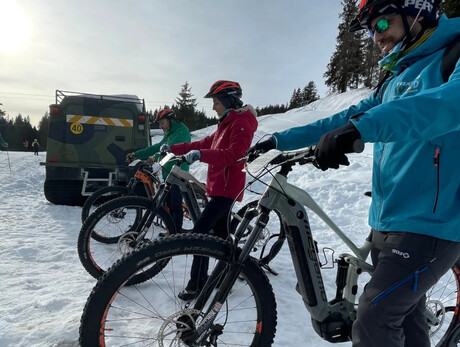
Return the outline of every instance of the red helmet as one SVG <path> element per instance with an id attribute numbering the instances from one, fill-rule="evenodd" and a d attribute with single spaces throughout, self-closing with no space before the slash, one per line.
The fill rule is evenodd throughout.
<path id="1" fill-rule="evenodd" d="M 217 97 L 224 96 L 233 96 L 237 98 L 241 98 L 242 96 L 242 89 L 239 83 L 237 82 L 230 81 L 226 80 L 219 80 L 212 85 L 209 91 L 204 97 L 207 98 Z"/>
<path id="2" fill-rule="evenodd" d="M 176 118 L 176 114 L 175 113 L 172 109 L 166 108 L 166 109 L 158 111 L 157 115 L 155 117 L 155 121 L 157 122 L 161 119 L 171 119 L 169 120 Z"/>

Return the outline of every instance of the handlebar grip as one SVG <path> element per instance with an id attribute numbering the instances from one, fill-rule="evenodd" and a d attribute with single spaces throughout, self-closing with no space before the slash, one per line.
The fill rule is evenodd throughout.
<path id="1" fill-rule="evenodd" d="M 348 143 L 346 147 L 345 145 L 344 152 L 345 153 L 361 153 L 364 149 L 365 146 L 363 140 L 359 138 L 359 139 L 354 140 L 352 143 Z"/>
<path id="2" fill-rule="evenodd" d="M 364 141 L 361 139 L 357 139 L 353 142 L 352 147 L 354 153 L 359 153 L 363 152 L 363 151 L 365 147 Z"/>

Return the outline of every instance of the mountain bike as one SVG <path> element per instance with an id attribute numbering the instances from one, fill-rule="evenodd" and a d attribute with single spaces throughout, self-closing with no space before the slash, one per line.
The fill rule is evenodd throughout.
<path id="1" fill-rule="evenodd" d="M 207 202 L 206 191 L 204 185 L 188 172 L 181 169 L 180 166 L 184 160 L 182 156 L 179 157 L 169 153 L 160 163 L 161 167 L 169 161 L 177 161 L 163 183 L 158 188 L 153 196 L 149 193 L 149 197 L 125 196 L 111 200 L 100 206 L 87 218 L 80 231 L 77 244 L 78 255 L 83 266 L 93 277 L 98 278 L 118 259 L 131 250 L 150 240 L 176 233 L 174 223 L 165 206 L 165 200 L 173 184 L 179 186 L 190 219 L 193 225 Z M 140 176 L 152 193 L 149 175 L 142 172 Z"/>
<path id="2" fill-rule="evenodd" d="M 128 164 L 128 168 L 136 171 L 126 186 L 112 186 L 104 187 L 94 192 L 85 202 L 82 208 L 81 219 L 83 224 L 88 217 L 96 208 L 104 203 L 119 197 L 126 196 L 143 196 L 149 198 L 153 196 L 161 183 L 158 177 L 158 169 L 155 170 L 145 161 L 137 159 Z M 184 218 L 183 231 L 191 231 L 193 224 L 190 213 L 187 208 L 187 204 L 182 203 Z M 192 182 L 193 187 L 198 200 L 203 204 L 207 202 L 206 192 L 202 184 L 198 185 Z M 99 238 L 97 241 L 104 242 L 104 238 Z M 97 234 L 93 235 L 97 238 Z"/>
<path id="3" fill-rule="evenodd" d="M 267 275 L 250 255 L 252 249 L 268 220 L 270 211 L 277 211 L 285 228 L 286 238 L 297 278 L 297 289 L 312 320 L 313 328 L 323 339 L 332 343 L 350 341 L 351 325 L 356 317 L 357 298 L 360 292 L 359 276 L 364 273 L 372 275 L 373 266 L 366 262 L 372 243 L 367 239 L 358 248 L 318 205 L 307 192 L 289 183 L 287 178 L 293 166 L 314 163 L 313 148 L 296 152 L 270 151 L 252 162 L 247 168 L 253 171 L 260 169 L 260 177 L 277 169 L 260 199 L 257 207 L 247 211 L 230 241 L 207 235 L 177 235 L 154 241 L 135 250 L 116 263 L 98 282 L 87 300 L 81 320 L 79 340 L 83 346 L 103 345 L 194 346 L 271 346 L 275 338 L 277 316 L 275 296 Z M 427 308 L 424 317 L 429 324 L 432 344 L 436 346 L 458 346 L 460 337 L 460 258 L 450 271 L 443 276 L 427 293 Z M 318 216 L 343 242 L 352 252 L 339 254 L 332 263 L 337 270 L 335 283 L 323 283 L 324 264 L 320 261 L 320 247 L 311 230 L 306 208 Z M 193 256 L 209 257 L 209 278 L 196 300 L 184 303 L 176 296 L 186 285 Z M 125 286 L 132 278 L 155 267 L 159 271 L 143 283 L 132 287 Z M 255 217 L 256 221 L 244 245 L 239 247 L 239 240 L 247 231 L 246 226 Z M 331 299 L 327 296 L 333 286 L 336 295 Z M 166 259 L 169 263 L 160 269 L 157 265 Z"/>

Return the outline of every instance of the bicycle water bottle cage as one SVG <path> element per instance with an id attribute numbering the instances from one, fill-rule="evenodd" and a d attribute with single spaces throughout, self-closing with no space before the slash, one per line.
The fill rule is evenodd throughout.
<path id="1" fill-rule="evenodd" d="M 322 252 L 323 250 L 324 263 L 320 261 L 320 267 L 323 269 L 332 269 L 335 267 L 336 259 L 334 258 L 335 250 L 331 248 L 327 247 L 323 247 Z M 327 252 L 331 254 L 328 256 Z M 330 259 L 330 262 L 327 260 Z"/>

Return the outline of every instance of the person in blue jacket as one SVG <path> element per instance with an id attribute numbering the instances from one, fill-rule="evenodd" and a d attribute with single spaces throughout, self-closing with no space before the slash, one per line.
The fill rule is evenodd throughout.
<path id="1" fill-rule="evenodd" d="M 458 105 L 460 85 L 460 61 L 445 84 L 442 78 L 440 67 L 445 47 L 460 35 L 460 18 L 449 19 L 444 15 L 436 19 L 437 7 L 434 0 L 362 0 L 358 14 L 350 26 L 350 31 L 367 30 L 384 55 L 379 64 L 391 74 L 370 97 L 351 107 L 326 119 L 273 134 L 269 139 L 256 144 L 248 150 L 249 154 L 259 151 L 264 152 L 270 149 L 291 150 L 317 144 L 315 152 L 317 165 L 323 170 L 349 164 L 346 155 L 357 138 L 374 145 L 372 188 L 372 201 L 369 214 L 369 222 L 372 229 L 372 246 L 371 255 L 375 271 L 359 300 L 357 315 L 352 331 L 353 346 L 429 346 L 428 326 L 423 314 L 425 307 L 425 293 L 460 257 L 460 109 Z"/>

